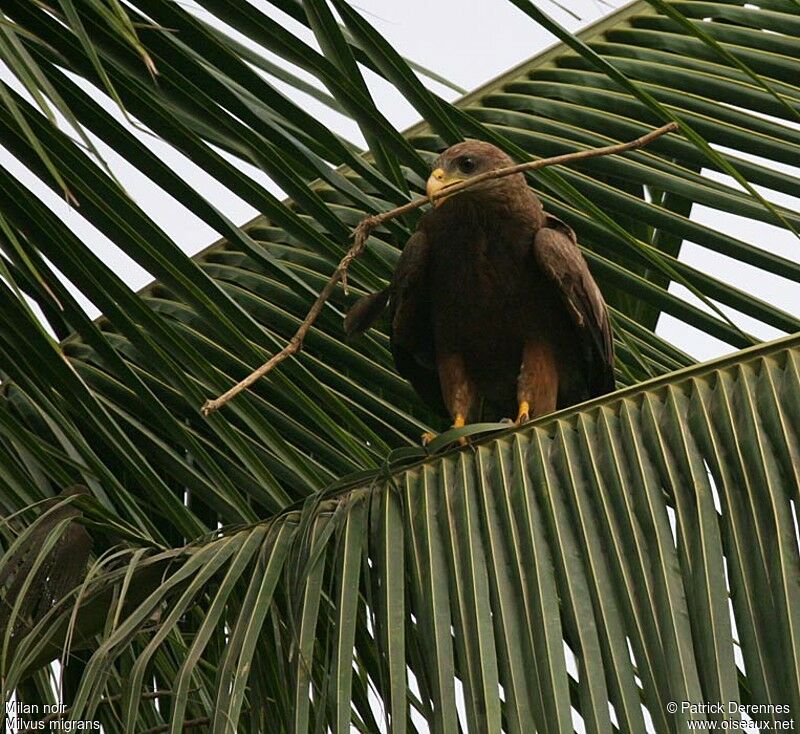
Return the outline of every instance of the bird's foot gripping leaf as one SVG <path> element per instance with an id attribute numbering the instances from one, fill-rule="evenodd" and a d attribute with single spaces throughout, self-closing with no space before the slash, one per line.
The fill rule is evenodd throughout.
<path id="1" fill-rule="evenodd" d="M 421 437 L 421 441 L 422 445 L 427 447 L 432 441 L 438 437 L 437 434 L 430 432 L 424 432 Z M 452 429 L 465 427 L 466 423 L 464 416 L 457 414 L 451 427 Z M 457 439 L 457 443 L 461 446 L 465 446 L 469 444 L 469 438 L 462 436 Z"/>
<path id="2" fill-rule="evenodd" d="M 432 442 L 437 436 L 435 433 L 426 431 L 421 436 L 421 445 L 426 446 Z"/>
<path id="3" fill-rule="evenodd" d="M 518 415 L 514 423 L 516 426 L 520 426 L 526 423 L 530 420 L 530 409 L 528 401 L 521 401 L 519 405 Z"/>
<path id="4" fill-rule="evenodd" d="M 440 435 L 430 432 L 426 432 L 421 435 L 421 442 L 424 448 L 426 447 Z M 457 443 L 461 446 L 465 446 L 469 445 L 469 439 L 466 437 L 461 437 L 457 439 Z"/>

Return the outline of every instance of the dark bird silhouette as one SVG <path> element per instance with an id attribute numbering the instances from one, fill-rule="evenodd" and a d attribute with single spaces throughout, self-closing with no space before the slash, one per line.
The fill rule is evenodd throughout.
<path id="1" fill-rule="evenodd" d="M 543 210 L 540 200 L 526 184 L 523 173 L 485 181 L 466 190 L 437 200 L 406 245 L 387 289 L 360 299 L 344 318 L 347 335 L 363 332 L 377 319 L 388 302 L 391 322 L 391 347 L 398 373 L 407 378 L 426 403 L 450 417 L 454 425 L 515 415 L 518 423 L 614 390 L 613 343 L 606 305 L 581 253 L 573 229 Z M 436 161 L 427 185 L 428 195 L 483 172 L 514 164 L 505 153 L 488 143 L 469 139 L 446 150 Z"/>
<path id="2" fill-rule="evenodd" d="M 82 581 L 86 573 L 86 565 L 92 549 L 92 538 L 79 521 L 82 517 L 81 511 L 72 504 L 58 505 L 66 497 L 80 495 L 90 496 L 89 490 L 80 484 L 65 488 L 58 496 L 43 504 L 43 511 L 30 535 L 0 567 L 0 632 L 4 632 L 12 616 L 12 611 L 20 596 L 24 592 L 14 624 L 14 634 L 29 630 Z M 67 520 L 70 521 L 62 529 L 56 542 L 43 558 L 38 558 L 51 534 Z M 27 579 L 33 573 L 33 579 Z M 38 561 L 38 568 L 33 570 Z"/>

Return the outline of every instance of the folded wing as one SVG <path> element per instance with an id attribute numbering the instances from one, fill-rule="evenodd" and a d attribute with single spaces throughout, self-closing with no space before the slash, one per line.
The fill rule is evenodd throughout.
<path id="1" fill-rule="evenodd" d="M 429 407 L 446 415 L 436 368 L 428 271 L 429 244 L 423 231 L 418 230 L 411 237 L 404 248 L 393 275 L 391 283 L 386 290 L 361 298 L 349 311 L 345 320 L 345 331 L 350 335 L 363 332 L 375 322 L 388 302 L 391 322 L 391 347 L 396 367 L 400 375 L 408 379 Z"/>
<path id="2" fill-rule="evenodd" d="M 533 245 L 534 255 L 540 268 L 556 286 L 583 343 L 587 364 L 587 387 L 592 397 L 614 391 L 614 366 L 613 339 L 606 304 L 577 245 L 576 235 L 570 227 L 554 216 L 546 214 L 545 225 L 536 232 Z"/>

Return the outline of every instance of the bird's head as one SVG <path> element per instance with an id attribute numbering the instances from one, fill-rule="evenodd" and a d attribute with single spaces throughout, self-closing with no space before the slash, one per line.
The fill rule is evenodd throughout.
<path id="1" fill-rule="evenodd" d="M 456 144 L 445 150 L 435 161 L 433 170 L 427 182 L 426 190 L 429 197 L 443 189 L 491 170 L 513 165 L 512 159 L 500 149 L 489 143 L 476 140 L 467 140 Z M 486 180 L 469 189 L 468 192 L 476 192 L 508 185 L 517 185 L 516 179 L 522 177 L 515 174 L 506 178 Z M 434 206 L 440 206 L 448 197 L 441 197 L 434 202 Z"/>

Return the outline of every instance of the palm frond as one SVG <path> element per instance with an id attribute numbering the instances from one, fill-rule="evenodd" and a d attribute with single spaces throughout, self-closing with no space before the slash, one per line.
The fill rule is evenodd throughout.
<path id="1" fill-rule="evenodd" d="M 590 731 L 642 731 L 642 700 L 658 733 L 678 727 L 662 705 L 667 700 L 772 702 L 798 709 L 796 473 L 798 394 L 796 341 L 783 341 L 698 370 L 682 342 L 669 343 L 662 326 L 667 319 L 733 349 L 750 348 L 763 334 L 800 332 L 800 312 L 780 306 L 760 282 L 798 289 L 798 259 L 781 255 L 769 238 L 794 235 L 800 223 L 796 2 L 634 2 L 573 37 L 530 3 L 516 2 L 564 41 L 453 104 L 437 95 L 356 9 L 344 2 L 272 3 L 314 33 L 322 53 L 253 4 L 202 0 L 203 16 L 168 0 L 64 0 L 58 3 L 0 0 L 0 53 L 11 74 L 1 82 L 0 142 L 9 157 L 0 174 L 0 503 L 9 516 L 80 483 L 91 492 L 28 557 L 26 573 L 0 572 L 0 597 L 22 626 L 3 628 L 7 653 L 0 676 L 20 700 L 55 700 L 51 668 L 71 637 L 61 690 L 74 718 L 96 716 L 108 731 L 145 730 L 201 719 L 220 732 L 236 720 L 266 732 L 356 725 L 361 731 L 443 729 L 572 731 L 571 707 Z M 416 220 L 412 215 L 376 231 L 350 273 L 351 293 L 332 297 L 299 355 L 209 420 L 198 409 L 286 344 L 347 247 L 350 230 L 364 215 L 394 207 L 422 189 L 433 154 L 464 135 L 491 140 L 522 161 L 633 139 L 666 118 L 678 119 L 688 135 L 663 138 L 646 150 L 536 172 L 529 177 L 548 209 L 572 225 L 612 308 L 618 358 L 618 396 L 459 453 L 430 458 L 415 444 L 437 420 L 393 370 L 385 325 L 348 344 L 341 317 L 354 298 L 384 285 Z M 82 603 L 31 615 L 21 596 L 76 524 L 87 527 L 98 555 L 77 593 Z M 121 185 L 102 153 L 107 147 L 222 239 L 192 258 Z M 261 215 L 240 228 L 149 144 L 157 137 Z M 401 134 L 372 98 L 366 69 L 383 77 L 420 112 L 424 122 Z M 136 294 L 84 234 L 96 232 L 157 280 Z M 366 153 L 303 107 L 308 95 L 354 120 L 371 149 Z M 6 569 L 34 530 L 26 514 L 3 543 Z M 754 276 L 733 284 L 724 273 L 732 262 Z M 730 222 L 751 224 L 760 240 Z M 90 319 L 86 302 L 104 315 Z"/>
<path id="2" fill-rule="evenodd" d="M 656 731 L 674 731 L 686 719 L 740 720 L 740 713 L 667 713 L 666 701 L 717 701 L 782 705 L 765 719 L 783 722 L 798 709 L 800 566 L 792 506 L 800 497 L 793 452 L 798 444 L 797 403 L 800 340 L 795 336 L 644 384 L 455 452 L 328 492 L 256 525 L 224 532 L 176 551 L 152 552 L 88 582 L 75 623 L 76 641 L 100 634 L 72 702 L 71 719 L 94 718 L 104 706 L 121 716 L 126 731 L 138 729 L 144 712 L 178 732 L 185 719 L 206 716 L 220 732 L 235 720 L 247 729 L 305 731 L 308 726 L 346 730 L 351 720 L 366 731 L 379 731 L 388 719 L 393 731 L 419 731 L 422 721 L 448 731 L 461 715 L 469 731 L 572 731 L 570 708 L 580 713 L 587 731 L 612 731 L 611 710 L 621 731 L 645 731 L 643 705 Z M 60 609 L 14 640 L 14 662 L 7 685 L 12 688 L 57 645 L 73 609 Z M 161 652 L 171 655 L 181 649 L 170 719 L 145 695 L 144 676 Z M 113 597 L 114 623 L 108 628 L 91 610 Z M 116 667 L 132 671 L 124 681 L 113 679 Z"/>

